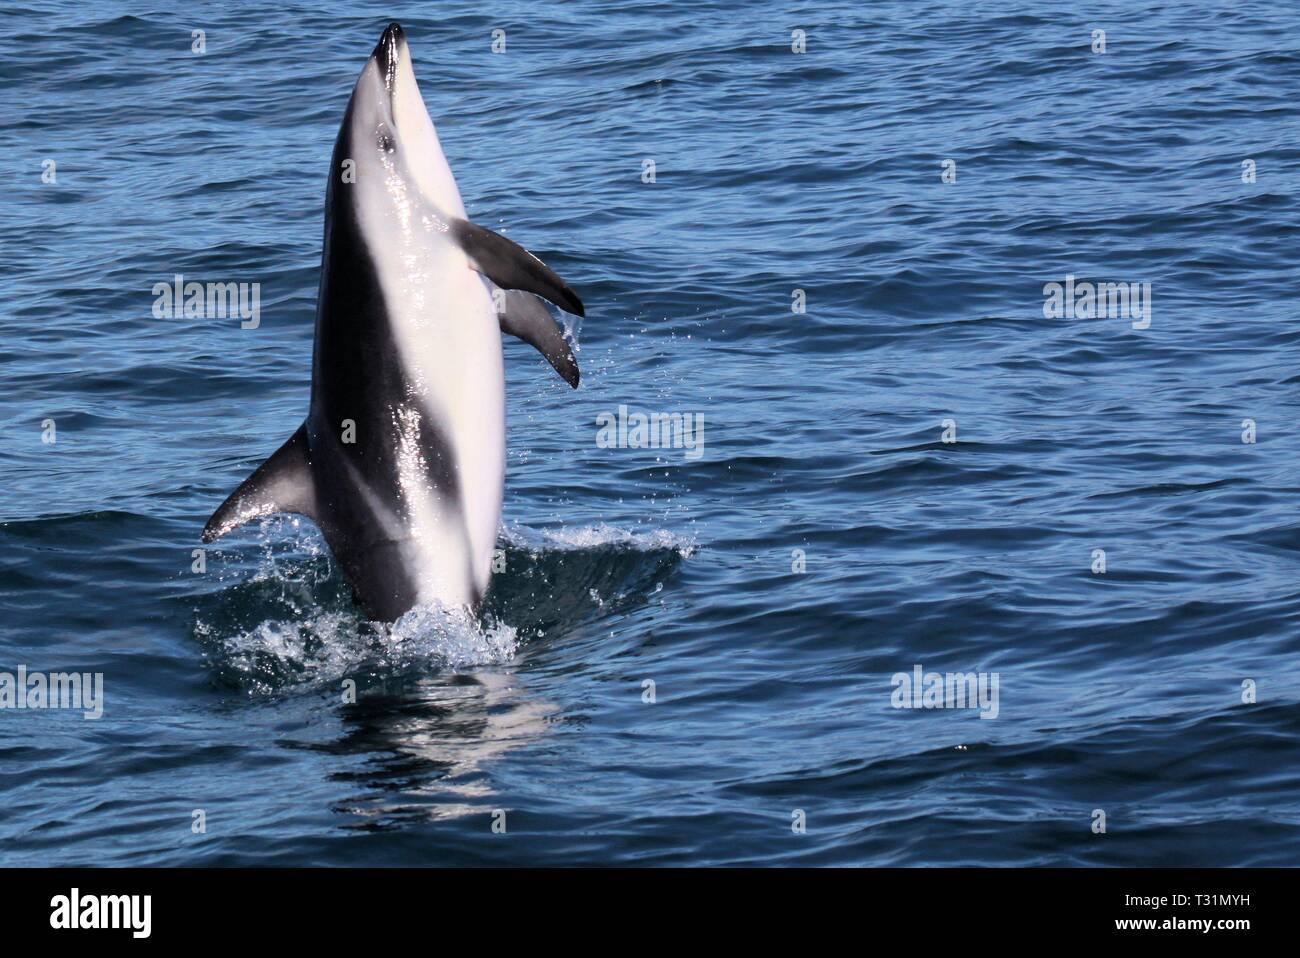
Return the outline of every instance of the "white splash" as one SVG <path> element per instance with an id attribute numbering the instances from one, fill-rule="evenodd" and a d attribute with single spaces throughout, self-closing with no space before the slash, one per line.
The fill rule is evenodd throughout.
<path id="1" fill-rule="evenodd" d="M 322 612 L 299 619 L 265 621 L 253 628 L 219 639 L 221 664 L 239 675 L 241 686 L 252 695 L 266 694 L 289 686 L 321 686 L 336 683 L 361 671 L 391 673 L 407 670 L 457 671 L 511 662 L 519 644 L 518 632 L 510 625 L 480 622 L 462 609 L 425 605 L 415 607 L 393 624 L 368 623 L 351 612 Z M 195 633 L 211 640 L 213 628 L 199 621 Z"/>

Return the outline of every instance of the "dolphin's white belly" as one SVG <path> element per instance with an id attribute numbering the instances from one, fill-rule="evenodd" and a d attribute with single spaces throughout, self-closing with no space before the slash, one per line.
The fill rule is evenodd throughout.
<path id="1" fill-rule="evenodd" d="M 416 454 L 400 456 L 400 481 L 409 516 L 408 567 L 417 582 L 420 602 L 471 603 L 482 596 L 487 586 L 500 521 L 505 459 L 505 423 L 503 354 L 491 298 L 479 276 L 462 265 L 460 277 L 446 277 L 446 285 L 438 284 L 436 306 L 425 312 L 422 323 L 414 318 L 398 335 L 405 340 L 402 351 L 416 400 L 447 442 L 458 480 L 459 502 L 438 490 L 417 447 L 407 447 Z M 412 410 L 405 426 L 419 428 Z"/>
<path id="2" fill-rule="evenodd" d="M 459 248 L 445 240 L 436 221 L 403 224 L 401 249 L 397 256 L 384 256 L 380 270 L 399 356 L 405 370 L 410 393 L 395 412 L 399 441 L 399 485 L 406 516 L 408 538 L 401 545 L 421 603 L 436 601 L 456 605 L 474 603 L 486 591 L 500 519 L 505 457 L 504 368 L 498 321 L 488 289 Z M 419 440 L 423 422 L 440 434 L 456 477 L 456 493 L 439 487 L 431 474 L 447 465 L 427 462 Z"/>

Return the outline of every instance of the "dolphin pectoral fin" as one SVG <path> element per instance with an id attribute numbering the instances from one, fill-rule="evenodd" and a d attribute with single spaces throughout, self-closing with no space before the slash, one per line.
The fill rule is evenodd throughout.
<path id="1" fill-rule="evenodd" d="M 585 316 L 584 307 L 579 298 L 557 274 L 526 249 L 506 237 L 466 220 L 453 220 L 450 229 L 451 235 L 460 245 L 475 269 L 503 289 L 522 290 L 539 295 L 566 311 L 579 316 Z"/>
<path id="2" fill-rule="evenodd" d="M 518 290 L 502 290 L 503 305 L 499 315 L 500 330 L 535 347 L 570 386 L 576 389 L 579 384 L 580 374 L 579 367 L 561 327 L 555 320 L 539 298 L 530 293 Z"/>
<path id="3" fill-rule="evenodd" d="M 315 519 L 316 505 L 315 485 L 312 478 L 305 424 L 295 432 L 291 438 L 257 468 L 224 502 L 213 514 L 206 524 L 201 537 L 204 543 L 211 542 L 251 520 L 277 512 L 296 513 Z"/>

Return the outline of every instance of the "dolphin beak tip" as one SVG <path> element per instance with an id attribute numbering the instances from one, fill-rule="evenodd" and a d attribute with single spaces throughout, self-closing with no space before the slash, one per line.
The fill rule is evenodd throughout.
<path id="1" fill-rule="evenodd" d="M 406 41 L 404 32 L 399 24 L 395 21 L 390 23 L 381 36 L 372 55 L 384 76 L 391 76 L 393 70 L 399 59 L 401 50 Z"/>

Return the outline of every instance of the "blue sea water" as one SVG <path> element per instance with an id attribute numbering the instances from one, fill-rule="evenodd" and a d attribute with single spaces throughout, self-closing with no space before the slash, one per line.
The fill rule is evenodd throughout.
<path id="1" fill-rule="evenodd" d="M 690 864 L 1294 865 L 1300 862 L 1300 479 L 1293 447 L 1300 414 L 1300 327 L 1295 320 L 1300 9 L 1285 4 L 1098 2 L 1072 13 L 1057 3 L 348 3 L 18 3 L 0 18 L 0 669 L 103 673 L 103 718 L 62 710 L 0 710 L 0 863 L 13 865 Z M 582 388 L 573 393 L 528 346 L 506 342 L 509 452 L 502 543 L 507 558 L 479 624 L 420 609 L 389 630 L 365 624 L 319 535 L 305 519 L 273 518 L 217 543 L 194 572 L 199 530 L 221 499 L 294 430 L 306 413 L 326 166 L 352 83 L 388 20 L 404 24 L 425 98 L 472 217 L 536 251 L 583 295 Z M 260 322 L 154 317 L 153 284 L 188 280 L 260 283 Z M 596 417 L 619 409 L 703 415 L 703 452 L 599 446 Z M 998 673 L 997 711 L 896 708 L 894 675 L 922 671 Z M 1044 315 L 1046 283 L 1150 283 L 1149 319 Z"/>

